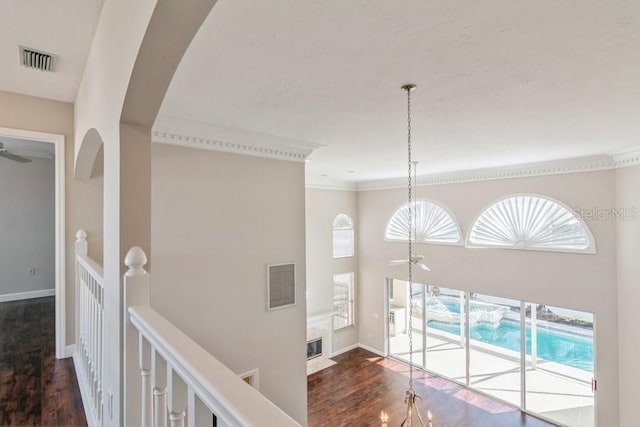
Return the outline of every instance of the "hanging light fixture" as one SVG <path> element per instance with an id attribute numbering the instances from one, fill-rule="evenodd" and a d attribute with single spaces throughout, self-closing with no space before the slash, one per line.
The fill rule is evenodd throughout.
<path id="1" fill-rule="evenodd" d="M 408 327 L 409 349 L 409 386 L 406 392 L 404 401 L 406 405 L 406 415 L 400 426 L 412 427 L 425 426 L 419 411 L 416 400 L 422 400 L 420 396 L 416 394 L 413 385 L 413 345 L 412 334 L 413 330 L 412 326 L 413 308 L 413 262 L 408 262 L 408 269 L 409 293 L 409 316 Z M 407 138 L 408 168 L 408 227 L 409 231 L 408 242 L 408 259 L 413 260 L 413 249 L 412 245 L 413 237 L 414 220 L 412 211 L 414 208 L 412 204 L 413 199 L 412 192 L 414 183 L 412 183 L 412 170 L 416 167 L 412 160 L 411 131 L 411 92 L 416 88 L 416 84 L 406 84 L 401 87 L 407 94 Z M 431 426 L 431 421 L 429 418 L 429 423 Z"/>

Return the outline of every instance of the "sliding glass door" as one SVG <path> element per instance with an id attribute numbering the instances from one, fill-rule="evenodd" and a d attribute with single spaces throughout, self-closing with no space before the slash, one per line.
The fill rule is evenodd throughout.
<path id="1" fill-rule="evenodd" d="M 595 426 L 594 403 L 594 316 L 590 313 L 447 288 L 414 283 L 410 290 L 407 282 L 389 279 L 387 283 L 388 303 L 388 352 L 390 356 L 405 361 L 409 361 L 409 336 L 413 343 L 412 361 L 415 365 L 557 423 L 579 427 L 591 427 Z M 413 334 L 408 334 L 409 301 L 413 301 Z"/>
<path id="2" fill-rule="evenodd" d="M 427 326 L 426 368 L 430 371 L 466 385 L 466 344 L 465 321 L 465 294 L 457 290 L 434 286 L 427 286 L 426 316 Z"/>
<path id="3" fill-rule="evenodd" d="M 389 354 L 396 358 L 407 362 L 410 360 L 409 341 L 412 340 L 413 353 L 410 358 L 415 366 L 424 367 L 424 352 L 426 336 L 424 334 L 424 297 L 425 285 L 414 283 L 410 290 L 407 282 L 398 280 L 388 280 L 388 291 L 389 298 L 387 310 L 388 316 L 388 335 Z M 410 300 L 413 300 L 413 316 L 411 324 L 412 329 L 410 334 L 409 314 Z"/>
<path id="4" fill-rule="evenodd" d="M 520 309 L 521 302 L 513 300 L 472 293 L 468 310 L 470 351 L 469 358 L 469 386 L 480 391 L 516 406 L 521 406 L 522 377 L 521 362 L 522 333 Z"/>
<path id="5" fill-rule="evenodd" d="M 562 424 L 580 427 L 595 426 L 594 395 L 594 337 L 593 333 L 594 319 L 591 313 L 532 303 L 526 303 L 527 343 L 526 408 L 530 411 Z"/>

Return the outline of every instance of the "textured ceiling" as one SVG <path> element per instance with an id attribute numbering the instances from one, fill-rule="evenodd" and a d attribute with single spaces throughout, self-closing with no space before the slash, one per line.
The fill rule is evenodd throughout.
<path id="1" fill-rule="evenodd" d="M 503 0 L 438 2 L 419 0 L 332 0 L 263 2 L 252 0 L 219 0 L 194 40 L 176 74 L 161 110 L 162 114 L 322 144 L 307 165 L 308 181 L 359 181 L 402 176 L 406 171 L 406 99 L 399 86 L 408 81 L 419 84 L 414 96 L 414 150 L 421 174 L 507 165 L 612 152 L 640 145 L 640 8 L 637 1 L 617 0 L 613 1 L 587 0 L 516 2 Z"/>
<path id="2" fill-rule="evenodd" d="M 97 23 L 103 0 L 0 0 L 0 90 L 70 102 L 74 102 Z M 24 46 L 58 55 L 55 72 L 47 73 L 23 67 L 19 64 L 18 45 Z"/>

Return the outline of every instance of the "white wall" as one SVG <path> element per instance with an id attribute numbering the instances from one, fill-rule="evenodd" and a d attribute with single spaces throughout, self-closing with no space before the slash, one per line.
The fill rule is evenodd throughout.
<path id="1" fill-rule="evenodd" d="M 588 222 L 597 242 L 598 255 L 593 255 L 490 249 L 466 249 L 462 247 L 419 245 L 416 252 L 425 256 L 433 270 L 430 274 L 420 271 L 415 273 L 417 281 L 465 290 L 594 312 L 596 316 L 596 337 L 599 425 L 618 425 L 618 366 L 616 259 L 616 233 L 615 220 Z M 495 199 L 514 193 L 537 193 L 553 197 L 574 208 L 591 208 L 610 209 L 615 206 L 615 171 L 598 172 L 420 187 L 417 198 L 430 198 L 447 206 L 458 219 L 465 234 L 476 215 Z M 406 190 L 398 189 L 362 192 L 358 193 L 360 265 L 360 342 L 380 350 L 384 351 L 384 285 L 386 276 L 406 280 L 406 271 L 386 266 L 390 260 L 406 257 L 406 244 L 383 242 L 385 226 L 395 209 L 406 202 Z"/>
<path id="2" fill-rule="evenodd" d="M 638 303 L 640 299 L 640 219 L 636 216 L 640 210 L 640 166 L 618 169 L 616 175 L 617 180 L 616 205 L 630 216 L 626 218 L 620 216 L 617 223 L 618 297 L 619 376 L 620 384 L 619 396 L 620 400 L 620 427 L 632 427 L 638 425 L 637 386 L 640 382 L 640 367 L 638 363 L 638 354 L 640 354 L 640 333 L 638 333 Z"/>
<path id="3" fill-rule="evenodd" d="M 333 222 L 336 216 L 341 213 L 347 214 L 354 220 L 356 239 L 359 231 L 357 225 L 358 212 L 357 207 L 357 193 L 353 191 L 347 191 L 316 189 L 307 188 L 306 193 L 306 209 L 307 309 L 309 316 L 333 310 L 333 274 L 353 272 L 355 277 L 356 294 L 358 287 L 358 265 L 357 261 L 358 249 L 356 244 L 354 257 L 333 259 Z M 335 332 L 333 340 L 333 353 L 359 342 L 358 341 L 357 316 L 356 325 L 352 327 L 343 328 Z M 358 311 L 358 303 L 356 299 L 356 316 Z"/>
<path id="4" fill-rule="evenodd" d="M 306 426 L 306 354 L 305 265 L 304 164 L 156 144 L 152 145 L 152 224 L 151 241 L 153 260 L 151 287 L 152 306 L 206 349 L 237 373 L 259 368 L 260 391 L 299 422 Z M 266 307 L 266 264 L 296 261 L 297 269 L 297 304 L 293 307 L 267 312 Z"/>
<path id="5" fill-rule="evenodd" d="M 55 285 L 55 164 L 53 159 L 34 159 L 29 163 L 20 163 L 0 157 L 0 181 L 2 188 L 0 203 L 0 297 L 4 295 L 45 290 L 54 291 Z M 29 277 L 28 272 L 30 268 L 35 268 L 35 274 Z"/>

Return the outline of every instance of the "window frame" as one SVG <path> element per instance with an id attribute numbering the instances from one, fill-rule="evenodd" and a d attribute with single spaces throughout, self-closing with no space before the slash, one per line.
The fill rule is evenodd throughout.
<path id="1" fill-rule="evenodd" d="M 597 253 L 597 247 L 595 238 L 590 228 L 582 218 L 576 214 L 575 209 L 571 207 L 559 200 L 546 195 L 534 193 L 515 193 L 494 200 L 482 208 L 470 224 L 465 237 L 465 247 L 474 249 L 477 248 L 485 248 L 515 250 L 568 253 L 581 254 L 590 254 L 592 255 Z M 506 200 L 519 197 L 529 197 L 542 199 L 557 205 L 572 215 L 581 226 L 585 233 L 589 241 L 589 245 L 583 249 L 578 249 L 555 247 L 525 246 L 490 244 L 480 243 L 471 241 L 472 235 L 479 219 L 490 209 L 496 205 Z"/>
<path id="2" fill-rule="evenodd" d="M 344 213 L 340 213 L 334 217 L 332 228 L 332 258 L 336 259 L 354 257 L 355 255 L 355 228 L 353 218 L 349 215 Z M 339 241 L 336 237 L 336 232 L 350 232 L 348 238 L 350 245 L 345 248 L 350 249 L 347 254 L 342 255 L 340 254 L 336 255 L 336 242 Z M 345 219 L 350 225 L 350 227 L 337 227 L 336 224 L 339 219 Z"/>
<path id="3" fill-rule="evenodd" d="M 337 313 L 333 322 L 333 331 L 337 331 L 356 326 L 355 318 L 356 302 L 356 295 L 355 272 L 346 272 L 344 273 L 337 273 L 333 275 L 333 286 L 332 290 L 333 298 L 333 310 Z M 347 296 L 345 300 L 340 301 L 336 301 L 336 289 L 338 285 L 343 285 L 346 284 L 346 292 Z M 338 318 L 345 318 L 340 315 L 340 310 L 338 309 L 338 305 L 346 305 L 346 309 L 347 315 L 345 319 L 346 324 L 338 327 Z M 339 278 L 342 276 L 348 276 L 349 280 L 346 282 L 340 282 Z"/>
<path id="4" fill-rule="evenodd" d="M 433 205 L 443 210 L 451 220 L 457 230 L 458 236 L 458 240 L 454 242 L 439 241 L 433 240 L 427 240 L 417 241 L 415 235 L 411 242 L 420 244 L 455 246 L 465 246 L 465 237 L 459 222 L 456 217 L 448 207 L 434 200 L 421 198 L 411 202 L 416 204 L 421 203 L 425 203 Z M 408 205 L 408 201 L 395 208 L 387 220 L 383 233 L 383 238 L 385 242 L 400 243 L 408 243 L 408 238 L 400 239 L 396 239 L 387 237 L 387 233 L 391 223 L 395 216 L 404 208 Z"/>

